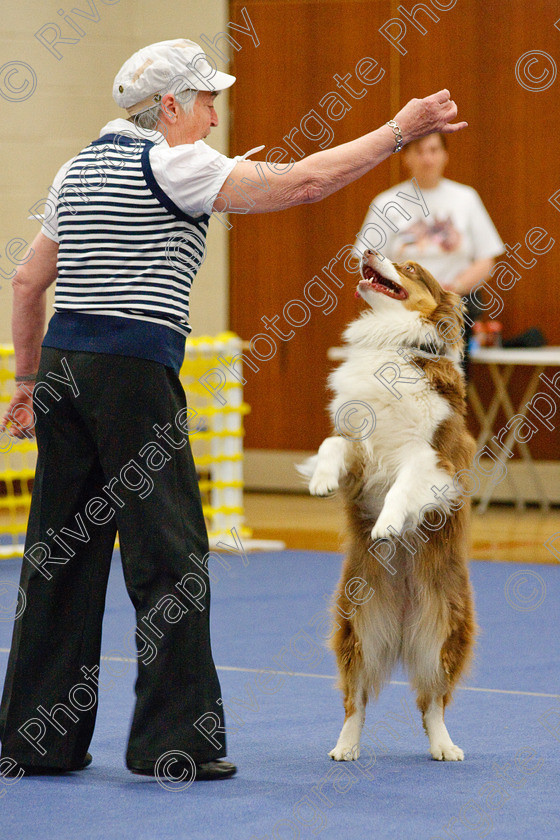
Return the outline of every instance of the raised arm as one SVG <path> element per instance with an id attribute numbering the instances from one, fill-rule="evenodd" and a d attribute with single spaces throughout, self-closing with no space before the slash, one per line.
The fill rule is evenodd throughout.
<path id="1" fill-rule="evenodd" d="M 495 263 L 495 258 L 484 258 L 477 260 L 472 263 L 463 271 L 453 279 L 453 280 L 446 288 L 462 296 L 467 295 L 483 281 L 488 278 Z"/>
<path id="2" fill-rule="evenodd" d="M 395 134 L 390 126 L 384 125 L 376 130 L 347 143 L 311 155 L 289 166 L 282 172 L 275 172 L 267 162 L 242 161 L 237 164 L 219 193 L 214 204 L 214 211 L 221 212 L 262 213 L 285 209 L 299 204 L 319 201 L 362 176 L 390 156 L 395 147 Z M 456 132 L 467 126 L 466 122 L 453 123 L 458 109 L 446 89 L 425 98 L 411 100 L 394 118 L 401 130 L 404 144 L 436 131 L 447 133 Z M 249 200 L 249 204 L 241 202 L 236 186 L 241 188 Z"/>
<path id="3" fill-rule="evenodd" d="M 16 361 L 16 375 L 31 375 L 37 372 L 41 350 L 41 344 L 44 334 L 46 310 L 46 290 L 57 277 L 57 264 L 58 244 L 39 232 L 26 255 L 27 259 L 19 268 L 12 282 L 13 294 L 12 330 Z M 0 425 L 0 430 L 4 430 L 8 422 L 12 424 L 8 432 L 15 437 L 29 436 L 33 431 L 33 426 L 29 422 L 32 404 L 31 395 L 35 381 L 28 381 L 16 386 L 15 394 Z"/>

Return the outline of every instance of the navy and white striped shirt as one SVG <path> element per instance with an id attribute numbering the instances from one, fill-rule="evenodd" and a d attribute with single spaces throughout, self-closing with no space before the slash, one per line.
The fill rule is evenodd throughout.
<path id="1" fill-rule="evenodd" d="M 163 190 L 154 176 L 150 162 L 151 140 L 119 134 L 105 134 L 90 144 L 71 161 L 60 184 L 56 204 L 58 251 L 58 276 L 55 292 L 55 312 L 43 342 L 45 346 L 129 355 L 152 359 L 179 369 L 184 355 L 184 341 L 189 332 L 189 295 L 192 282 L 205 256 L 205 242 L 209 218 L 208 213 L 189 214 L 180 209 Z M 231 170 L 236 161 L 224 158 Z"/>
<path id="2" fill-rule="evenodd" d="M 188 323 L 189 293 L 193 279 L 204 258 L 208 215 L 195 219 L 182 212 L 160 189 L 152 174 L 148 155 L 153 142 L 118 135 L 106 135 L 93 142 L 74 159 L 62 184 L 58 197 L 58 231 L 59 235 L 58 274 L 55 296 L 55 309 L 131 316 L 158 323 L 163 323 L 187 335 L 190 329 Z"/>

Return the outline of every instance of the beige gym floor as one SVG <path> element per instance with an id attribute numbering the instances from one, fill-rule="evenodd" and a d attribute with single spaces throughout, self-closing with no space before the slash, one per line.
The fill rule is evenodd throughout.
<path id="1" fill-rule="evenodd" d="M 330 551 L 340 551 L 343 525 L 343 513 L 340 501 L 335 498 L 318 499 L 301 494 L 287 494 L 246 492 L 244 498 L 246 525 L 253 530 L 253 538 L 282 540 L 288 548 Z M 554 563 L 558 561 L 544 543 L 557 532 L 559 536 L 555 543 L 560 556 L 560 508 L 554 508 L 547 512 L 534 508 L 517 511 L 513 506 L 501 505 L 491 505 L 483 515 L 477 515 L 475 508 L 471 515 L 471 558 L 476 559 L 525 563 Z"/>

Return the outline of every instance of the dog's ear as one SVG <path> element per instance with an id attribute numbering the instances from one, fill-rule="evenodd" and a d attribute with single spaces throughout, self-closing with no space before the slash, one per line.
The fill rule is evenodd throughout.
<path id="1" fill-rule="evenodd" d="M 463 341 L 464 329 L 464 315 L 466 307 L 462 299 L 459 295 L 448 291 L 442 290 L 440 302 L 430 316 L 429 320 L 435 324 L 438 335 L 450 347 L 461 350 Z"/>

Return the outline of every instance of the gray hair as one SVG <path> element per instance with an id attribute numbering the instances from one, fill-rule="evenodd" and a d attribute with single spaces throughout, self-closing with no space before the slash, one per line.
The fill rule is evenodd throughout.
<path id="1" fill-rule="evenodd" d="M 152 107 L 130 118 L 131 121 L 140 128 L 151 131 L 155 129 L 161 113 L 161 105 L 157 104 Z M 199 91 L 188 89 L 174 95 L 176 100 L 187 115 L 192 112 Z"/>

